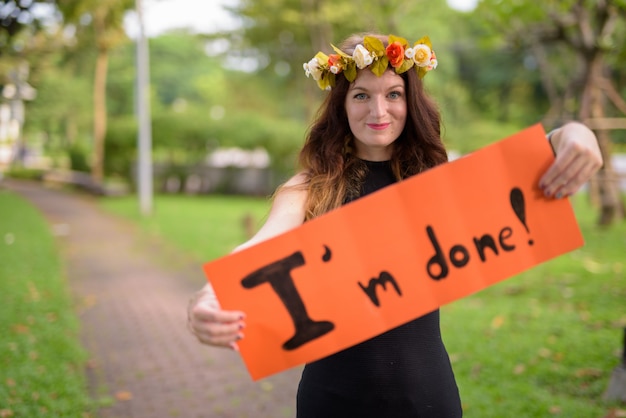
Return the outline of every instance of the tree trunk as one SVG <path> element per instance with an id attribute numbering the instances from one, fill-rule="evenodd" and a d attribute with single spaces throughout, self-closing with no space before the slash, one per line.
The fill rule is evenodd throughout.
<path id="1" fill-rule="evenodd" d="M 600 215 L 598 219 L 598 224 L 604 226 L 610 225 L 615 221 L 624 217 L 623 207 L 620 203 L 619 183 L 611 163 L 612 149 L 612 143 L 608 130 L 595 130 L 604 163 L 597 176 L 597 182 L 592 186 L 597 187 L 600 210 Z M 589 118 L 598 119 L 605 117 L 602 87 L 603 73 L 604 67 L 602 57 L 598 53 L 589 64 L 581 105 L 580 119 L 585 120 Z"/>

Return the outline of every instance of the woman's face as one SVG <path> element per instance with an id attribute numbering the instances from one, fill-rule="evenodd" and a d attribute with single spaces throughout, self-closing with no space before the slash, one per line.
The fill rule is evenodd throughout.
<path id="1" fill-rule="evenodd" d="M 399 137 L 405 126 L 407 109 L 404 79 L 389 68 L 380 78 L 368 70 L 360 70 L 356 79 L 350 86 L 345 99 L 345 105 L 349 125 L 355 140 L 356 156 L 362 159 L 372 161 L 384 161 L 391 158 L 393 142 Z"/>

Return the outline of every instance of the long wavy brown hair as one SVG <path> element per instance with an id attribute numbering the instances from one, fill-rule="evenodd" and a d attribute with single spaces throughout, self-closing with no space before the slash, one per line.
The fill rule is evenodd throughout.
<path id="1" fill-rule="evenodd" d="M 350 84 L 343 76 L 337 76 L 335 85 L 327 96 L 307 134 L 305 142 L 299 154 L 299 165 L 306 178 L 305 185 L 308 189 L 305 220 L 310 220 L 340 206 L 348 200 L 358 197 L 367 169 L 365 163 L 354 155 L 354 139 L 349 127 L 345 106 L 346 97 Z M 412 68 L 401 75 L 405 82 L 407 106 L 407 117 L 405 126 L 400 136 L 394 142 L 390 164 L 397 180 L 401 180 L 424 171 L 447 161 L 447 154 L 440 137 L 440 116 L 439 111 L 433 100 L 424 93 L 422 81 Z M 368 33 L 349 36 L 338 48 L 351 56 L 358 43 L 362 45 L 364 35 L 377 36 L 387 47 L 387 37 L 377 34 Z"/>

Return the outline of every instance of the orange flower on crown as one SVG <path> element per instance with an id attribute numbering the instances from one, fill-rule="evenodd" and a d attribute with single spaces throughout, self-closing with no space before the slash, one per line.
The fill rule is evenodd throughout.
<path id="1" fill-rule="evenodd" d="M 388 45 L 386 49 L 386 54 L 389 60 L 390 65 L 395 68 L 399 67 L 403 64 L 404 58 L 405 53 L 403 45 L 399 42 L 393 42 Z"/>
<path id="2" fill-rule="evenodd" d="M 341 61 L 341 56 L 337 54 L 330 54 L 328 57 L 328 64 L 330 71 L 334 74 L 339 74 L 343 69 L 343 67 Z"/>

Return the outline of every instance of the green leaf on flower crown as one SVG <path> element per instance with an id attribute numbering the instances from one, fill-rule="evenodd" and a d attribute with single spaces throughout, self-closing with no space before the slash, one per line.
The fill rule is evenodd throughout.
<path id="1" fill-rule="evenodd" d="M 373 52 L 375 56 L 380 58 L 385 56 L 385 48 L 381 40 L 375 37 L 369 36 L 365 36 L 363 44 L 368 51 Z"/>
<path id="2" fill-rule="evenodd" d="M 385 55 L 374 61 L 370 66 L 370 68 L 373 73 L 379 77 L 383 75 L 386 70 L 388 66 L 389 61 L 387 57 Z"/>
<path id="3" fill-rule="evenodd" d="M 318 61 L 320 65 L 320 67 L 327 68 L 328 60 L 328 56 L 322 52 L 320 50 L 315 56 L 315 57 Z"/>
<path id="4" fill-rule="evenodd" d="M 414 63 L 413 59 L 410 59 L 405 57 L 403 62 L 401 66 L 396 68 L 395 69 L 396 73 L 399 74 L 403 73 L 410 69 L 414 64 Z"/>
<path id="5" fill-rule="evenodd" d="M 432 45 L 429 37 L 427 36 L 425 36 L 421 38 L 414 43 L 414 47 L 421 44 L 425 44 L 426 45 L 432 50 Z"/>
<path id="6" fill-rule="evenodd" d="M 335 45 L 331 44 L 331 46 L 335 52 L 339 55 L 344 58 L 352 59 L 352 57 L 341 50 L 337 47 Z"/>
<path id="7" fill-rule="evenodd" d="M 334 87 L 335 83 L 335 74 L 334 74 L 330 72 L 324 72 L 322 76 L 317 82 L 317 83 L 321 90 L 326 90 L 330 88 Z"/>
<path id="8" fill-rule="evenodd" d="M 344 62 L 345 66 L 343 70 L 343 73 L 345 77 L 349 82 L 353 82 L 356 79 L 357 73 L 356 63 L 352 60 Z"/>
<path id="9" fill-rule="evenodd" d="M 404 38 L 393 35 L 389 35 L 388 43 L 391 44 L 395 42 L 399 42 L 403 47 L 406 51 L 406 49 L 409 45 L 407 40 Z"/>
<path id="10" fill-rule="evenodd" d="M 417 74 L 418 72 L 418 77 L 421 79 L 426 75 L 428 71 L 426 68 L 427 67 L 422 67 L 416 66 Z"/>

